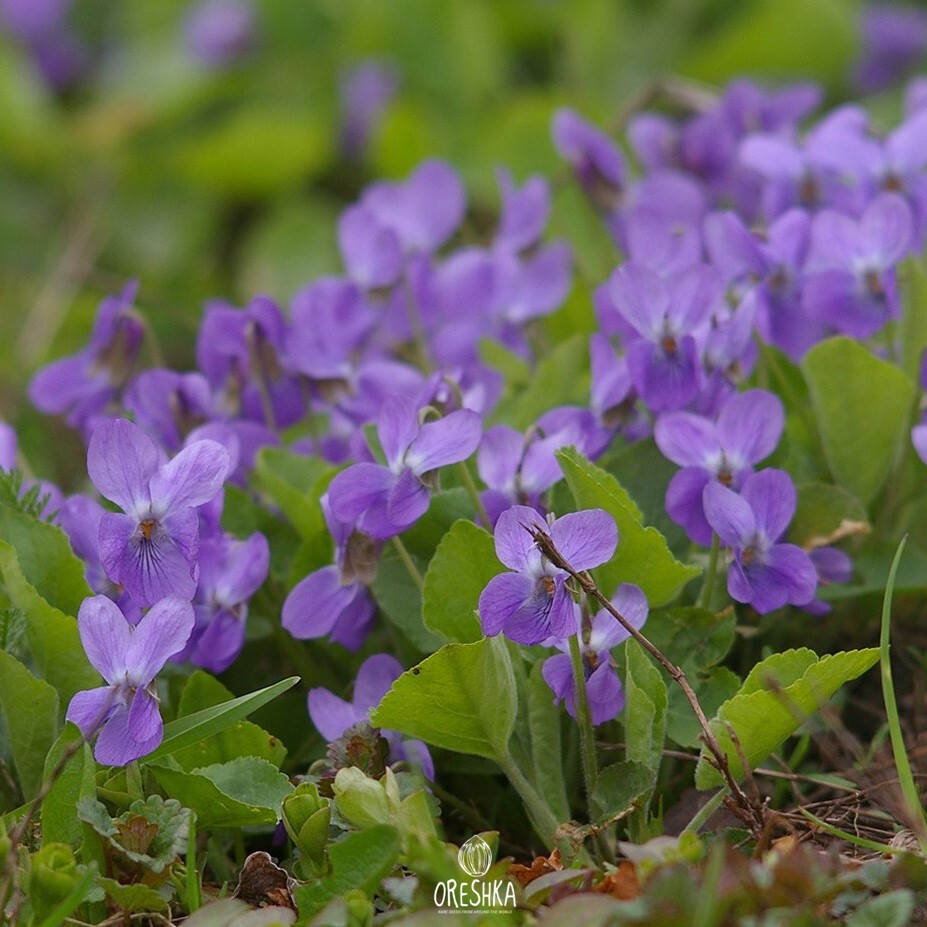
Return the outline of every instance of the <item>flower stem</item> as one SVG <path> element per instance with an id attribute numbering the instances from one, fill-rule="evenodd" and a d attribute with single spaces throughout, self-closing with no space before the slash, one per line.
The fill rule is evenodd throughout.
<path id="1" fill-rule="evenodd" d="M 720 546 L 720 540 L 717 534 L 713 532 L 709 558 L 709 562 L 701 590 L 697 602 L 697 606 L 701 608 L 708 608 L 710 605 L 718 564 L 718 558 Z"/>
<path id="2" fill-rule="evenodd" d="M 422 575 L 410 554 L 405 546 L 398 536 L 393 536 L 392 541 L 393 545 L 399 557 L 416 586 L 421 591 L 424 586 L 424 581 Z"/>
<path id="3" fill-rule="evenodd" d="M 560 823 L 546 803 L 524 775 L 508 751 L 504 755 L 496 757 L 497 762 L 522 800 L 534 827 L 538 834 L 545 842 L 547 846 L 553 847 L 555 835 Z"/>
<path id="4" fill-rule="evenodd" d="M 578 633 L 570 638 L 570 653 L 576 692 L 577 722 L 579 727 L 581 754 L 581 763 L 588 807 L 591 815 L 594 789 L 598 774 L 593 727 L 591 717 Z"/>
<path id="5" fill-rule="evenodd" d="M 730 794 L 729 788 L 725 786 L 717 791 L 698 811 L 683 829 L 682 833 L 697 833 L 714 814 L 720 807 L 725 797 Z"/>
<path id="6" fill-rule="evenodd" d="M 458 465 L 458 471 L 460 474 L 464 485 L 473 503 L 477 515 L 487 530 L 491 530 L 491 521 L 480 496 L 476 485 L 465 461 L 461 461 Z"/>

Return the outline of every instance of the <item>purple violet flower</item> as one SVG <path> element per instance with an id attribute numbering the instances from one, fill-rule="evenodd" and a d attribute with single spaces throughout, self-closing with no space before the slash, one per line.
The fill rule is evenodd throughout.
<path id="1" fill-rule="evenodd" d="M 311 688 L 308 695 L 308 711 L 314 725 L 329 742 L 336 740 L 355 724 L 369 721 L 369 712 L 379 704 L 397 678 L 403 674 L 403 668 L 394 657 L 386 654 L 379 654 L 367 658 L 358 670 L 351 702 L 345 701 L 324 688 Z M 391 761 L 407 761 L 419 766 L 426 779 L 434 780 L 434 765 L 427 747 L 419 740 L 405 739 L 397 732 L 381 729 L 381 734 L 389 742 Z"/>
<path id="2" fill-rule="evenodd" d="M 378 434 L 388 466 L 371 463 L 358 463 L 339 473 L 330 485 L 329 495 L 333 516 L 343 523 L 355 524 L 360 531 L 374 538 L 385 540 L 406 530 L 428 510 L 430 499 L 427 483 L 433 481 L 429 475 L 441 467 L 467 459 L 478 447 L 482 434 L 481 417 L 469 410 L 458 410 L 439 420 L 420 425 L 418 411 L 412 402 L 394 396 L 384 403 L 379 417 Z"/>
<path id="3" fill-rule="evenodd" d="M 194 58 L 209 68 L 218 69 L 228 67 L 254 49 L 256 38 L 256 19 L 254 7 L 248 0 L 202 0 L 191 9 L 184 26 L 187 49 Z"/>
<path id="4" fill-rule="evenodd" d="M 107 686 L 77 692 L 70 701 L 66 717 L 78 726 L 86 738 L 101 730 L 93 754 L 102 765 L 125 765 L 151 752 L 162 742 L 163 729 L 154 682 L 156 675 L 171 656 L 184 647 L 194 627 L 194 611 L 190 602 L 175 596 L 160 599 L 135 626 L 128 621 L 115 603 L 104 595 L 84 599 L 78 614 L 78 627 L 82 644 L 90 662 L 103 676 Z"/>
<path id="5" fill-rule="evenodd" d="M 199 538 L 199 522 L 196 507 L 208 502 L 220 491 L 230 467 L 229 453 L 217 442 L 206 440 L 195 442 L 167 462 L 145 431 L 125 419 L 106 421 L 93 433 L 88 450 L 88 471 L 93 484 L 102 495 L 120 507 L 124 514 L 105 512 L 101 518 L 99 531 L 100 559 L 110 581 L 123 586 L 140 606 L 149 606 L 171 594 L 192 600 L 196 590 L 196 567 Z"/>
<path id="6" fill-rule="evenodd" d="M 788 474 L 783 470 L 768 469 L 748 476 L 744 481 L 739 494 L 715 480 L 708 481 L 703 490 L 703 503 L 706 518 L 722 543 L 731 550 L 732 560 L 728 573 L 728 592 L 736 601 L 749 604 L 761 615 L 789 604 L 803 606 L 813 599 L 817 584 L 817 572 L 808 554 L 796 545 L 778 542 L 793 517 L 796 506 L 796 490 Z"/>
<path id="7" fill-rule="evenodd" d="M 665 457 L 683 468 L 673 476 L 666 493 L 666 509 L 672 519 L 684 528 L 689 538 L 705 547 L 711 542 L 712 530 L 706 518 L 702 503 L 704 487 L 713 480 L 739 491 L 744 480 L 752 471 L 752 467 L 773 452 L 784 429 L 784 409 L 778 397 L 767 391 L 755 389 L 733 395 L 720 410 L 716 423 L 702 416 L 680 411 L 665 413 L 658 418 L 654 430 L 655 442 Z"/>
<path id="8" fill-rule="evenodd" d="M 629 632 L 604 608 L 592 617 L 588 638 L 580 642 L 587 696 L 593 726 L 602 724 L 616 717 L 624 707 L 624 694 L 611 653 L 612 649 L 630 637 Z M 556 642 L 555 646 L 562 652 L 547 659 L 542 667 L 542 675 L 555 696 L 555 704 L 563 700 L 570 716 L 576 718 L 577 696 L 568 640 Z M 612 604 L 638 631 L 646 621 L 649 609 L 646 597 L 640 588 L 631 584 L 621 584 L 611 600 Z"/>
<path id="9" fill-rule="evenodd" d="M 358 161 L 363 158 L 370 138 L 383 113 L 398 89 L 398 78 L 393 66 L 374 60 L 366 60 L 355 66 L 343 76 L 340 88 L 341 118 L 341 149 L 350 160 Z"/>
<path id="10" fill-rule="evenodd" d="M 10 471 L 17 468 L 18 438 L 15 430 L 12 426 L 5 422 L 0 421 L 0 470 Z"/>
<path id="11" fill-rule="evenodd" d="M 237 540 L 224 534 L 214 535 L 202 541 L 198 554 L 199 578 L 194 604 L 196 624 L 187 646 L 174 658 L 177 663 L 186 660 L 213 673 L 220 673 L 229 667 L 239 655 L 244 643 L 249 600 L 268 577 L 270 555 L 267 540 L 263 534 L 255 533 L 245 540 Z"/>
<path id="12" fill-rule="evenodd" d="M 77 429 L 87 438 L 126 381 L 138 355 L 143 337 L 143 326 L 131 311 L 138 287 L 134 280 L 125 286 L 120 294 L 106 298 L 100 305 L 88 345 L 76 354 L 53 362 L 38 372 L 29 386 L 29 397 L 34 406 L 44 412 L 55 415 L 66 414 L 68 424 Z"/>
<path id="13" fill-rule="evenodd" d="M 381 544 L 355 530 L 352 525 L 340 522 L 332 515 L 327 492 L 320 500 L 322 511 L 336 547 L 336 564 L 316 570 L 297 583 L 286 598 L 282 611 L 282 626 L 297 639 L 313 639 L 327 635 L 350 650 L 356 650 L 362 645 L 370 630 L 377 609 L 366 588 L 374 580 Z"/>
<path id="14" fill-rule="evenodd" d="M 558 152 L 571 166 L 580 184 L 593 204 L 604 213 L 611 213 L 620 203 L 625 182 L 625 166 L 623 156 L 614 140 L 570 109 L 563 108 L 555 113 L 552 126 L 554 144 Z"/>
<path id="15" fill-rule="evenodd" d="M 542 555 L 528 529 L 533 527 L 548 533 L 559 552 L 577 570 L 587 570 L 607 562 L 613 555 L 618 543 L 618 534 L 614 519 L 603 510 L 595 509 L 565 515 L 558 519 L 547 520 L 533 508 L 517 505 L 502 513 L 495 525 L 495 547 L 498 558 L 514 572 L 502 573 L 493 578 L 482 592 L 479 602 L 479 614 L 484 634 L 493 636 L 502 632 L 512 640 L 525 645 L 537 644 L 551 637 L 565 638 L 576 632 L 574 603 L 566 586 L 567 573 L 551 564 Z"/>
<path id="16" fill-rule="evenodd" d="M 913 242 L 913 217 L 907 202 L 899 194 L 885 193 L 876 197 L 858 220 L 830 209 L 816 214 L 812 229 L 812 255 L 809 261 L 809 270 L 817 271 L 807 277 L 804 288 L 804 304 L 809 312 L 838 331 L 855 338 L 865 339 L 880 330 L 888 319 L 897 317 L 900 307 L 895 267 L 908 253 Z"/>
<path id="17" fill-rule="evenodd" d="M 706 265 L 695 265 L 666 281 L 645 266 L 627 263 L 618 268 L 608 282 L 612 300 L 617 310 L 639 335 L 627 348 L 627 357 L 632 382 L 646 404 L 655 412 L 679 408 L 694 399 L 702 383 L 703 374 L 697 337 L 703 339 L 710 319 L 721 298 L 721 282 L 716 270 Z"/>
<path id="18" fill-rule="evenodd" d="M 824 587 L 833 583 L 846 583 L 851 580 L 853 571 L 853 563 L 849 555 L 841 549 L 834 546 L 823 546 L 809 551 L 809 556 L 815 568 L 819 587 Z M 820 616 L 830 613 L 832 605 L 815 597 L 812 601 L 802 606 L 803 611 L 816 616 Z"/>

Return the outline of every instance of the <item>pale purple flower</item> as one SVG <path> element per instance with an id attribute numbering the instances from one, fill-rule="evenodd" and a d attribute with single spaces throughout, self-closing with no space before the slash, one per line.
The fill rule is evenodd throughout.
<path id="1" fill-rule="evenodd" d="M 616 143 L 601 130 L 595 127 L 570 109 L 562 108 L 555 113 L 552 126 L 554 144 L 558 152 L 571 166 L 579 182 L 594 205 L 605 213 L 613 211 L 620 203 L 625 182 L 625 168 L 624 159 Z"/>
<path id="2" fill-rule="evenodd" d="M 789 604 L 803 606 L 813 599 L 817 584 L 817 572 L 807 553 L 796 545 L 778 542 L 787 529 L 796 509 L 796 490 L 789 475 L 782 470 L 768 469 L 748 476 L 744 481 L 738 494 L 717 480 L 710 480 L 703 489 L 703 503 L 706 518 L 723 545 L 731 549 L 732 560 L 728 572 L 728 592 L 736 601 L 749 604 L 762 615 Z"/>
<path id="3" fill-rule="evenodd" d="M 267 578 L 270 556 L 268 542 L 262 533 L 254 533 L 247 539 L 237 540 L 221 533 L 202 540 L 198 555 L 199 577 L 194 606 L 196 620 L 194 630 L 186 647 L 175 657 L 175 661 L 187 660 L 214 673 L 221 673 L 230 666 L 240 653 L 244 643 L 249 601 Z"/>
<path id="4" fill-rule="evenodd" d="M 927 51 L 927 11 L 912 5 L 878 3 L 866 6 L 862 14 L 861 31 L 863 46 L 861 58 L 855 69 L 855 79 L 859 88 L 865 92 L 880 90 L 892 84 L 918 65 L 923 64 Z"/>
<path id="5" fill-rule="evenodd" d="M 338 221 L 338 243 L 347 274 L 354 283 L 365 290 L 376 290 L 392 286 L 399 280 L 405 264 L 401 239 L 395 230 L 388 225 L 380 223 L 374 211 L 360 204 L 349 206 L 342 212 Z"/>
<path id="6" fill-rule="evenodd" d="M 171 594 L 192 600 L 196 590 L 196 564 L 199 541 L 199 522 L 196 507 L 208 502 L 221 490 L 230 465 L 228 452 L 216 442 L 207 440 L 195 442 L 166 463 L 158 448 L 141 428 L 121 418 L 102 423 L 92 435 L 88 451 L 88 469 L 91 480 L 99 492 L 122 509 L 124 514 L 107 512 L 101 517 L 99 533 L 100 557 L 105 573 L 111 581 L 124 587 L 139 605 L 148 606 Z"/>
<path id="7" fill-rule="evenodd" d="M 587 695 L 592 724 L 599 725 L 615 718 L 624 707 L 624 693 L 611 652 L 613 648 L 629 638 L 630 634 L 607 610 L 603 609 L 592 617 L 588 633 L 581 636 L 580 648 Z M 555 646 L 562 652 L 544 661 L 542 671 L 543 677 L 555 695 L 555 703 L 564 702 L 570 717 L 576 718 L 577 694 L 568 639 L 555 642 Z M 633 627 L 639 631 L 646 621 L 649 609 L 646 597 L 639 587 L 625 582 L 618 589 L 610 601 Z"/>
<path id="8" fill-rule="evenodd" d="M 348 702 L 324 688 L 311 688 L 308 695 L 308 710 L 313 723 L 327 741 L 333 742 L 343 735 L 348 729 L 361 722 L 369 722 L 369 712 L 378 705 L 397 678 L 403 674 L 403 668 L 394 657 L 386 654 L 379 654 L 367 658 L 359 669 L 354 686 L 352 702 Z M 434 765 L 427 747 L 419 740 L 405 739 L 397 732 L 381 729 L 381 733 L 389 743 L 391 761 L 407 761 L 421 768 L 424 778 L 434 780 Z"/>
<path id="9" fill-rule="evenodd" d="M 833 583 L 848 583 L 852 577 L 853 569 L 852 559 L 846 552 L 839 548 L 832 546 L 825 546 L 809 550 L 809 556 L 815 568 L 819 587 L 824 587 Z M 812 601 L 802 606 L 803 611 L 816 616 L 825 615 L 831 611 L 831 605 L 815 597 Z"/>
<path id="10" fill-rule="evenodd" d="M 202 0 L 192 7 L 184 25 L 186 45 L 190 54 L 205 66 L 216 69 L 227 67 L 243 57 L 253 49 L 256 41 L 256 17 L 253 5 L 247 0 Z"/>
<path id="11" fill-rule="evenodd" d="M 351 650 L 356 650 L 365 642 L 377 610 L 366 587 L 373 581 L 382 544 L 354 530 L 353 525 L 340 522 L 332 515 L 328 492 L 319 499 L 322 511 L 335 544 L 336 563 L 311 572 L 293 587 L 282 606 L 282 626 L 297 639 L 311 639 L 327 636 Z"/>
<path id="12" fill-rule="evenodd" d="M 91 664 L 100 672 L 108 685 L 76 693 L 71 700 L 66 717 L 80 728 L 86 738 L 100 731 L 93 753 L 100 764 L 123 766 L 153 751 L 163 739 L 163 727 L 154 679 L 169 658 L 184 647 L 194 626 L 194 611 L 190 602 L 175 596 L 162 598 L 135 626 L 128 621 L 115 603 L 103 595 L 84 599 L 78 614 L 78 628 L 83 647 Z"/>
<path id="13" fill-rule="evenodd" d="M 464 460 L 476 450 L 482 435 L 480 416 L 469 410 L 458 410 L 439 420 L 420 425 L 418 409 L 412 402 L 394 396 L 383 404 L 378 423 L 378 436 L 387 461 L 387 466 L 371 463 L 358 463 L 339 473 L 330 485 L 329 494 L 332 513 L 340 522 L 356 525 L 359 531 L 378 539 L 387 539 L 406 530 L 427 511 L 430 501 L 428 486 L 432 474 L 441 467 Z"/>
<path id="14" fill-rule="evenodd" d="M 519 253 L 532 249 L 541 239 L 550 211 L 550 194 L 548 182 L 540 176 L 532 176 L 520 187 L 516 186 L 509 172 L 501 167 L 496 173 L 501 193 L 502 205 L 498 228 L 493 244 L 494 248 Z"/>
<path id="15" fill-rule="evenodd" d="M 183 373 L 166 368 L 154 368 L 142 372 L 130 382 L 123 396 L 123 406 L 134 418 L 137 424 L 169 450 L 177 450 L 191 431 L 212 420 L 216 414 L 215 397 L 207 379 L 199 372 Z"/>
<path id="16" fill-rule="evenodd" d="M 609 286 L 614 306 L 639 336 L 628 345 L 627 356 L 632 382 L 645 403 L 655 412 L 678 408 L 691 402 L 701 386 L 703 374 L 698 337 L 703 338 L 709 321 L 721 298 L 721 283 L 716 271 L 705 264 L 694 265 L 665 282 L 650 268 L 635 264 L 624 264 L 610 277 Z"/>
<path id="17" fill-rule="evenodd" d="M 395 69 L 390 65 L 374 60 L 366 60 L 351 68 L 342 78 L 340 88 L 341 118 L 341 147 L 346 156 L 356 161 L 361 159 L 365 153 L 371 135 L 398 88 L 398 79 Z"/>
<path id="18" fill-rule="evenodd" d="M 446 243 L 462 221 L 466 206 L 464 188 L 456 172 L 445 162 L 437 160 L 426 160 L 403 182 L 382 181 L 367 187 L 361 199 L 361 205 L 370 211 L 380 224 L 396 232 L 406 253 L 432 253 Z"/>
<path id="19" fill-rule="evenodd" d="M 9 471 L 17 468 L 18 438 L 15 430 L 12 426 L 5 422 L 0 421 L 0 470 L 4 470 Z"/>
<path id="20" fill-rule="evenodd" d="M 125 286 L 120 294 L 108 297 L 101 302 L 88 345 L 76 354 L 53 362 L 38 372 L 29 386 L 29 399 L 38 409 L 49 414 L 66 415 L 68 424 L 82 432 L 86 438 L 104 415 L 106 408 L 115 400 L 137 359 L 143 336 L 143 326 L 131 310 L 138 288 L 133 280 Z"/>
<path id="21" fill-rule="evenodd" d="M 704 487 L 712 480 L 737 490 L 752 471 L 752 467 L 773 452 L 782 434 L 785 419 L 782 403 L 773 393 L 756 389 L 733 395 L 721 409 L 716 422 L 702 416 L 682 411 L 668 412 L 657 418 L 653 437 L 664 456 L 683 468 L 672 479 L 666 492 L 666 509 L 673 521 L 682 526 L 693 541 L 703 545 L 710 544 L 712 532 L 702 505 Z"/>
<path id="22" fill-rule="evenodd" d="M 539 643 L 551 637 L 564 638 L 576 632 L 574 604 L 566 585 L 569 574 L 553 565 L 543 557 L 528 529 L 537 529 L 549 535 L 560 554 L 577 570 L 587 570 L 607 562 L 614 554 L 618 541 L 618 534 L 614 519 L 603 510 L 595 509 L 570 514 L 548 521 L 533 508 L 517 505 L 502 513 L 495 525 L 495 547 L 498 558 L 513 572 L 500 573 L 490 581 L 480 596 L 479 613 L 483 631 L 488 637 L 503 633 L 512 640 L 527 645 Z"/>
<path id="23" fill-rule="evenodd" d="M 812 227 L 812 254 L 803 294 L 806 310 L 838 331 L 856 338 L 866 338 L 880 330 L 888 320 L 897 317 L 900 307 L 895 268 L 910 251 L 913 241 L 913 221 L 910 207 L 899 194 L 885 193 L 875 197 L 858 221 L 837 211 L 825 210 L 816 215 Z"/>

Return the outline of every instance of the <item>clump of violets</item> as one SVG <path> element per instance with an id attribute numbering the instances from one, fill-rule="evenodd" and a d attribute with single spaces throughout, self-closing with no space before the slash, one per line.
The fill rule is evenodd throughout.
<path id="1" fill-rule="evenodd" d="M 104 595 L 84 599 L 78 615 L 78 629 L 86 656 L 107 682 L 105 686 L 76 693 L 71 700 L 66 717 L 80 728 L 86 738 L 99 731 L 94 753 L 98 762 L 104 765 L 125 765 L 151 752 L 162 742 L 163 728 L 154 679 L 168 659 L 184 647 L 194 627 L 194 610 L 190 602 L 176 596 L 165 597 L 155 604 L 136 625 L 128 621 L 115 603 Z"/>
<path id="2" fill-rule="evenodd" d="M 105 421 L 92 435 L 88 451 L 88 472 L 97 491 L 122 509 L 122 514 L 107 512 L 101 516 L 99 532 L 100 561 L 109 580 L 125 588 L 140 606 L 149 606 L 171 594 L 191 600 L 197 589 L 196 564 L 199 542 L 199 520 L 196 507 L 211 501 L 221 489 L 231 465 L 227 450 L 215 441 L 201 440 L 185 448 L 169 461 L 142 429 L 125 419 Z"/>
<path id="3" fill-rule="evenodd" d="M 531 532 L 535 530 L 548 534 L 556 548 L 568 563 L 578 571 L 589 570 L 610 560 L 618 545 L 618 532 L 614 520 L 604 510 L 594 509 L 565 515 L 559 518 L 545 517 L 532 507 L 516 505 L 501 514 L 495 526 L 495 547 L 498 558 L 511 571 L 495 576 L 482 592 L 479 602 L 479 616 L 484 633 L 489 637 L 503 632 L 509 639 L 525 645 L 538 644 L 549 638 L 568 638 L 576 632 L 574 601 L 566 583 L 570 575 L 554 565 L 542 554 Z"/>

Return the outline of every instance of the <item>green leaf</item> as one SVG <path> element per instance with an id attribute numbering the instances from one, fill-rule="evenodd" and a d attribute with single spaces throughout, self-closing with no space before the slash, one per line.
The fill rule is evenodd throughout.
<path id="1" fill-rule="evenodd" d="M 630 640 L 625 643 L 625 707 L 623 712 L 626 746 L 626 756 L 629 761 L 642 764 L 655 775 L 660 765 L 664 745 L 667 702 L 667 690 L 662 675 L 636 641 Z"/>
<path id="2" fill-rule="evenodd" d="M 321 507 L 318 500 L 336 471 L 328 462 L 316 457 L 311 457 L 278 447 L 264 447 L 258 452 L 252 477 L 256 487 L 268 495 L 286 518 L 296 529 L 304 541 L 317 541 L 323 534 L 328 545 L 328 534 Z"/>
<path id="3" fill-rule="evenodd" d="M 791 650 L 774 655 L 758 664 L 748 676 L 739 692 L 720 707 L 710 726 L 723 752 L 727 755 L 732 774 L 739 780 L 745 776 L 739 757 L 726 726 L 730 724 L 736 733 L 750 768 L 755 768 L 831 698 L 842 685 L 858 677 L 878 661 L 879 653 L 877 647 L 818 657 L 808 649 Z M 703 790 L 721 785 L 720 775 L 706 762 L 704 748 L 696 772 L 696 787 Z"/>
<path id="4" fill-rule="evenodd" d="M 513 672 L 504 642 L 498 638 L 469 643 L 451 643 L 402 675 L 393 685 L 373 714 L 373 723 L 382 728 L 399 731 L 407 735 L 450 750 L 492 758 L 504 755 L 514 726 L 517 702 Z"/>
<path id="5" fill-rule="evenodd" d="M 801 364 L 808 386 L 828 465 L 837 483 L 868 505 L 873 500 L 889 474 L 902 442 L 908 441 L 909 419 L 913 406 L 914 390 L 912 382 L 893 365 L 875 356 L 861 344 L 846 337 L 835 337 L 820 343 L 810 350 Z"/>
<path id="6" fill-rule="evenodd" d="M 245 197 L 263 197 L 295 186 L 315 173 L 326 161 L 330 147 L 326 130 L 320 121 L 313 119 L 308 110 L 254 104 L 244 108 L 238 108 L 224 121 L 203 131 L 177 151 L 174 158 L 175 167 L 190 184 L 226 195 Z"/>
<path id="7" fill-rule="evenodd" d="M 255 756 L 266 760 L 279 768 L 286 755 L 286 747 L 274 736 L 255 724 L 246 720 L 239 720 L 211 737 L 174 752 L 173 757 L 183 769 L 188 770 L 223 762 L 242 756 Z M 224 704 L 234 699 L 232 693 L 216 679 L 202 670 L 197 670 L 189 677 L 182 693 L 178 709 L 178 718 L 188 717 L 196 712 Z"/>
<path id="8" fill-rule="evenodd" d="M 0 538 L 14 549 L 23 577 L 53 608 L 70 615 L 76 615 L 84 598 L 93 594 L 85 580 L 85 565 L 74 553 L 67 537 L 61 529 L 24 513 L 0 505 Z"/>
<path id="9" fill-rule="evenodd" d="M 441 541 L 425 573 L 423 595 L 423 619 L 426 627 L 452 641 L 473 642 L 482 638 L 482 630 L 476 613 L 480 595 L 491 579 L 504 569 L 496 556 L 493 537 L 489 532 L 470 521 L 457 520 Z"/>
<path id="10" fill-rule="evenodd" d="M 575 336 L 560 343 L 546 354 L 538 364 L 526 389 L 518 395 L 499 404 L 493 415 L 493 420 L 505 423 L 519 430 L 530 428 L 542 414 L 555 406 L 585 402 L 588 397 L 588 351 L 586 339 L 580 336 Z"/>
<path id="11" fill-rule="evenodd" d="M 686 748 L 700 748 L 702 730 L 691 706 L 681 688 L 673 682 L 668 688 L 668 703 L 666 723 L 666 736 L 680 746 Z M 687 677 L 707 717 L 711 717 L 716 714 L 722 703 L 733 697 L 741 687 L 741 680 L 735 673 L 726 667 L 713 667 L 707 674 Z"/>
<path id="12" fill-rule="evenodd" d="M 177 719 L 164 726 L 164 738 L 160 746 L 147 757 L 144 762 L 154 762 L 175 752 L 212 736 L 251 714 L 299 682 L 299 676 L 293 676 L 251 693 Z"/>
<path id="13" fill-rule="evenodd" d="M 818 547 L 846 536 L 864 533 L 869 530 L 867 513 L 861 502 L 850 493 L 838 486 L 817 482 L 809 482 L 798 487 L 798 499 L 796 513 L 789 528 L 789 541 L 804 547 Z"/>
<path id="14" fill-rule="evenodd" d="M 167 793 L 195 812 L 200 827 L 239 827 L 262 824 L 274 824 L 279 821 L 282 800 L 294 790 L 289 779 L 272 764 L 256 757 L 241 757 L 231 761 L 187 771 L 167 765 L 153 764 L 149 767 Z"/>
<path id="15" fill-rule="evenodd" d="M 531 669 L 527 685 L 527 725 L 530 738 L 530 749 L 531 765 L 529 777 L 556 817 L 564 822 L 570 818 L 569 801 L 565 784 L 561 725 L 562 711 L 554 705 L 553 694 L 542 675 L 542 661 L 537 661 Z"/>
<path id="16" fill-rule="evenodd" d="M 127 884 L 122 884 L 114 879 L 101 877 L 98 882 L 105 892 L 107 896 L 123 914 L 129 915 L 141 912 L 149 912 L 168 913 L 169 906 L 163 895 L 150 886 L 141 883 Z"/>
<path id="17" fill-rule="evenodd" d="M 23 796 L 28 800 L 34 797 L 42 785 L 45 759 L 58 733 L 58 694 L 50 684 L 33 676 L 25 666 L 5 651 L 0 650 L 0 703 L 6 722 L 7 735 Z"/>
<path id="18" fill-rule="evenodd" d="M 915 899 L 914 893 L 908 889 L 901 889 L 870 898 L 848 915 L 845 922 L 847 927 L 906 927 L 912 923 L 911 918 L 914 909 Z"/>
<path id="19" fill-rule="evenodd" d="M 32 656 L 38 671 L 57 690 L 63 706 L 78 691 L 95 687 L 103 681 L 86 659 L 78 634 L 76 619 L 60 611 L 43 598 L 26 578 L 16 552 L 9 543 L 0 540 L 0 571 L 10 602 L 27 616 L 26 634 Z"/>
<path id="20" fill-rule="evenodd" d="M 636 801 L 649 794 L 655 783 L 654 770 L 645 763 L 626 761 L 609 765 L 600 771 L 596 781 L 593 797 L 596 819 L 600 822 L 608 821 L 627 809 Z"/>
<path id="21" fill-rule="evenodd" d="M 901 355 L 899 359 L 902 371 L 913 381 L 917 383 L 924 346 L 927 342 L 927 270 L 923 263 L 912 259 L 903 264 L 899 272 L 899 278 L 903 307 L 902 317 L 897 324 L 897 342 Z"/>
<path id="22" fill-rule="evenodd" d="M 278 906 L 269 906 L 257 909 L 238 899 L 227 898 L 211 902 L 183 921 L 184 927 L 288 927 L 296 921 L 296 913 L 291 909 Z"/>
<path id="23" fill-rule="evenodd" d="M 400 851 L 400 838 L 394 827 L 379 825 L 366 830 L 352 834 L 342 841 L 331 846 L 329 853 L 333 873 L 323 881 L 300 885 L 295 892 L 297 907 L 302 918 L 318 911 L 334 898 L 356 889 L 372 895 L 382 879 L 393 869 Z"/>
<path id="24" fill-rule="evenodd" d="M 666 610 L 658 610 L 650 615 L 644 630 L 651 642 L 673 662 L 681 666 L 688 672 L 699 672 L 718 664 L 728 653 L 734 641 L 736 620 L 733 610 L 728 610 L 718 613 L 695 607 L 682 607 Z"/>
<path id="25" fill-rule="evenodd" d="M 722 26 L 693 44 L 694 52 L 687 62 L 681 62 L 681 73 L 701 81 L 718 85 L 746 72 L 773 77 L 798 74 L 837 86 L 844 85 L 847 64 L 856 54 L 857 30 L 845 4 L 839 0 L 757 0 L 752 3 L 737 4 L 723 20 Z"/>
<path id="26" fill-rule="evenodd" d="M 425 626 L 422 616 L 422 593 L 399 557 L 391 556 L 382 558 L 377 568 L 377 575 L 371 590 L 378 605 L 389 621 L 423 654 L 433 652 L 445 642 L 444 636 L 434 633 Z M 420 573 L 424 565 L 413 556 L 413 560 Z"/>
<path id="27" fill-rule="evenodd" d="M 671 553 L 663 536 L 654 527 L 642 527 L 638 508 L 613 476 L 590 462 L 574 448 L 567 448 L 556 453 L 578 509 L 601 508 L 611 514 L 618 526 L 619 542 L 615 557 L 597 570 L 603 590 L 607 596 L 622 582 L 634 583 L 644 591 L 652 608 L 663 605 L 675 598 L 684 586 L 701 571 L 698 567 L 681 563 Z"/>
<path id="28" fill-rule="evenodd" d="M 96 766 L 89 744 L 85 743 L 70 759 L 46 797 L 41 807 L 42 843 L 57 842 L 78 846 L 83 835 L 80 819 L 75 816 L 74 809 L 81 799 L 95 796 L 96 789 L 95 776 Z M 82 739 L 81 731 L 72 723 L 67 723 L 49 752 L 45 762 L 44 778 L 49 780 L 69 746 Z"/>

